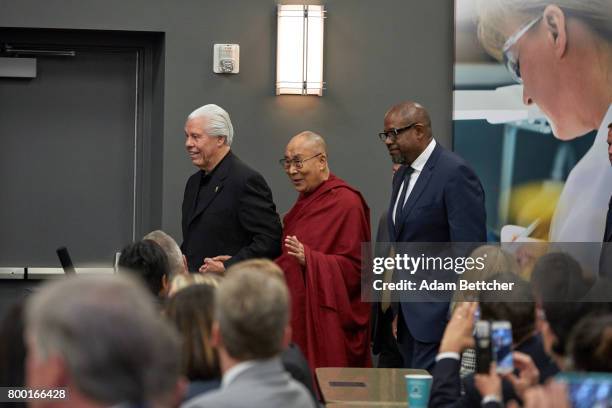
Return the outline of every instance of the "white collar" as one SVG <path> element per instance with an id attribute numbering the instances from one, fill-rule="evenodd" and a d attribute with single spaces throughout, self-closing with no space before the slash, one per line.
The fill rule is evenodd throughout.
<path id="1" fill-rule="evenodd" d="M 415 170 L 421 172 L 426 164 L 434 149 L 436 145 L 436 141 L 432 138 L 428 145 L 425 149 L 413 162 L 410 166 Z"/>
<path id="2" fill-rule="evenodd" d="M 221 388 L 224 388 L 228 386 L 242 373 L 253 366 L 257 364 L 258 360 L 247 360 L 249 361 L 244 361 L 237 364 L 231 368 L 223 375 L 221 383 Z"/>

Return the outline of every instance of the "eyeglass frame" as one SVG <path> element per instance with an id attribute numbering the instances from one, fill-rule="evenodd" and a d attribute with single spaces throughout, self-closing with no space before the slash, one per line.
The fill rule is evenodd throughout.
<path id="1" fill-rule="evenodd" d="M 289 160 L 285 158 L 279 160 L 279 164 L 286 170 L 290 170 L 292 164 L 294 165 L 296 169 L 302 169 L 303 167 L 303 163 L 307 161 L 317 157 L 323 154 L 324 153 L 319 153 L 315 155 L 305 159 L 297 159 L 299 160 L 293 159 Z"/>
<path id="2" fill-rule="evenodd" d="M 396 128 L 392 128 L 386 131 L 385 131 L 378 133 L 379 138 L 382 142 L 386 142 L 387 138 L 391 138 L 392 141 L 396 141 L 398 136 L 402 133 L 414 127 L 415 126 L 420 124 L 419 122 L 415 122 L 405 127 L 397 129 Z"/>
<path id="3" fill-rule="evenodd" d="M 509 72 L 512 79 L 519 84 L 523 83 L 520 72 L 520 62 L 518 56 L 513 53 L 511 49 L 523 36 L 543 18 L 543 15 L 540 16 L 530 21 L 520 28 L 512 35 L 507 39 L 502 48 L 503 59 L 504 65 Z"/>

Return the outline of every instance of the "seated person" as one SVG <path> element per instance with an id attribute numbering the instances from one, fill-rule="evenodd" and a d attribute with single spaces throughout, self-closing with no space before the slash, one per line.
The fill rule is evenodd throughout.
<path id="1" fill-rule="evenodd" d="M 564 253 L 550 253 L 540 258 L 535 264 L 532 279 L 532 283 L 537 303 L 537 329 L 541 334 L 547 354 L 551 356 L 558 366 L 563 369 L 566 362 L 566 344 L 573 328 L 583 317 L 593 314 L 598 315 L 605 314 L 611 310 L 610 303 L 603 301 L 610 299 L 611 287 L 605 280 L 599 280 L 593 284 L 586 279 L 579 264 L 571 257 Z"/>
<path id="2" fill-rule="evenodd" d="M 33 389 L 65 389 L 68 400 L 36 400 L 35 407 L 174 407 L 181 401 L 184 393 L 184 382 L 180 379 L 179 338 L 174 329 L 160 317 L 152 297 L 139 281 L 125 274 L 79 275 L 45 284 L 27 300 L 25 315 L 25 340 L 27 349 L 26 376 L 26 387 Z"/>
<path id="3" fill-rule="evenodd" d="M 182 343 L 181 362 L 182 373 L 190 382 L 185 400 L 219 387 L 221 375 L 217 351 L 212 347 L 211 337 L 214 309 L 214 294 L 215 288 L 206 284 L 196 284 L 181 290 L 169 299 L 165 305 L 165 315 L 168 320 L 173 322 L 183 339 Z"/>
<path id="4" fill-rule="evenodd" d="M 122 249 L 118 264 L 120 271 L 131 273 L 143 281 L 147 287 L 156 298 L 165 298 L 169 288 L 169 269 L 167 257 L 164 251 L 156 242 L 149 240 L 142 240 L 131 244 Z"/>
<path id="5" fill-rule="evenodd" d="M 531 286 L 515 274 L 499 274 L 492 278 L 501 283 L 514 283 L 514 290 L 506 292 L 487 291 L 480 293 L 480 309 L 481 319 L 490 321 L 501 320 L 509 321 L 512 327 L 513 341 L 513 349 L 529 356 L 534 362 L 540 373 L 540 381 L 544 382 L 560 370 L 545 352 L 541 338 L 535 329 L 535 307 Z M 500 396 L 488 395 L 482 396 L 475 384 L 473 374 L 463 378 L 464 395 L 461 393 L 460 364 L 460 353 L 467 348 L 474 346 L 473 334 L 475 306 L 468 310 L 462 306 L 457 316 L 452 318 L 466 323 L 449 325 L 445 332 L 433 372 L 433 381 L 430 399 L 430 407 L 480 407 L 484 397 L 485 402 L 494 401 Z M 519 399 L 509 381 L 505 378 L 502 382 L 504 404 L 513 399 Z"/>
<path id="6" fill-rule="evenodd" d="M 571 364 L 569 368 L 573 371 L 612 372 L 612 314 L 605 315 L 591 315 L 584 318 L 575 326 L 573 330 L 567 346 L 569 353 Z"/>
<path id="7" fill-rule="evenodd" d="M 221 388 L 194 398 L 185 403 L 183 408 L 212 407 L 238 407 L 247 406 L 255 408 L 314 408 L 315 403 L 306 388 L 294 379 L 284 370 L 280 357 L 281 352 L 289 342 L 291 334 L 288 328 L 289 316 L 289 297 L 286 285 L 279 279 L 261 270 L 238 263 L 231 267 L 217 290 L 215 298 L 215 322 L 213 323 L 212 340 L 218 351 L 221 370 L 223 375 Z"/>
<path id="8" fill-rule="evenodd" d="M 198 285 L 202 284 L 210 286 L 217 288 L 223 276 L 219 275 L 210 273 L 203 274 L 199 273 L 186 273 L 175 276 L 170 283 L 170 286 L 168 292 L 168 297 L 171 297 L 181 290 L 194 285 Z"/>

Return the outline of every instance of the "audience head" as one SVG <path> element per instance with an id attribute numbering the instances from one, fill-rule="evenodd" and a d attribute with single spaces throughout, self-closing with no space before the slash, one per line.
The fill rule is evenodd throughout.
<path id="1" fill-rule="evenodd" d="M 433 136 L 430 117 L 426 109 L 416 102 L 408 101 L 393 106 L 386 113 L 384 119 L 384 133 L 381 133 L 381 138 L 387 147 L 394 162 L 410 165 L 423 152 L 430 142 Z"/>
<path id="2" fill-rule="evenodd" d="M 590 287 L 589 283 L 585 280 L 581 266 L 576 260 L 566 253 L 556 252 L 546 254 L 542 256 L 536 261 L 531 277 L 531 281 L 537 300 L 541 302 L 558 301 L 576 301 L 583 297 L 588 291 Z"/>
<path id="3" fill-rule="evenodd" d="M 319 135 L 310 131 L 304 131 L 293 137 L 287 145 L 282 163 L 286 172 L 294 187 L 299 193 L 308 193 L 313 191 L 322 183 L 329 178 L 329 170 L 327 160 L 327 147 L 323 138 Z"/>
<path id="4" fill-rule="evenodd" d="M 188 268 L 185 256 L 183 255 L 179 246 L 173 238 L 161 230 L 156 230 L 147 234 L 143 239 L 153 241 L 159 245 L 166 255 L 169 269 L 168 270 L 169 274 L 168 278 L 168 282 L 171 282 L 174 277 L 178 275 L 188 273 Z"/>
<path id="5" fill-rule="evenodd" d="M 230 147 L 233 141 L 234 131 L 229 115 L 224 109 L 214 104 L 209 104 L 201 107 L 192 112 L 188 117 L 185 125 L 185 129 L 186 140 L 185 145 L 193 164 L 200 169 L 208 172 L 212 171 L 230 149 Z"/>
<path id="6" fill-rule="evenodd" d="M 589 291 L 590 283 L 584 276 L 581 265 L 566 253 L 549 253 L 539 258 L 535 264 L 531 278 L 535 295 L 539 305 L 538 316 L 538 330 L 542 335 L 546 351 L 553 356 L 559 365 L 563 365 L 566 352 L 566 343 L 572 329 L 581 318 L 591 313 L 601 314 L 609 309 L 605 303 L 595 303 L 587 299 Z"/>
<path id="7" fill-rule="evenodd" d="M 169 280 L 168 279 L 169 269 L 167 257 L 162 248 L 156 242 L 149 240 L 143 240 L 131 244 L 125 247 L 121 252 L 118 264 L 122 271 L 128 272 L 138 276 L 155 296 L 163 296 L 166 294 Z"/>
<path id="8" fill-rule="evenodd" d="M 487 280 L 493 276 L 502 273 L 507 273 L 518 274 L 519 268 L 518 264 L 513 255 L 501 249 L 501 247 L 494 245 L 482 245 L 474 250 L 470 255 L 472 259 L 481 258 L 485 259 L 484 264 L 484 268 L 480 269 L 474 265 L 470 267 L 461 275 L 461 279 L 471 282 L 483 281 Z M 478 291 L 466 291 L 456 291 L 453 298 L 453 302 L 468 301 L 474 301 L 478 300 Z"/>
<path id="9" fill-rule="evenodd" d="M 531 285 L 516 274 L 505 273 L 492 276 L 489 280 L 495 280 L 500 283 L 514 283 L 512 291 L 482 291 L 479 296 L 480 302 L 481 318 L 484 320 L 504 320 L 510 322 L 512 327 L 513 343 L 516 345 L 527 339 L 535 333 L 535 302 L 533 297 Z"/>
<path id="10" fill-rule="evenodd" d="M 124 403 L 140 404 L 153 401 L 168 400 L 176 390 L 180 372 L 180 363 L 176 357 L 179 353 L 179 341 L 176 332 L 160 316 L 151 296 L 137 281 L 127 275 L 74 276 L 47 284 L 30 297 L 26 309 L 25 337 L 28 351 L 26 368 L 27 388 L 67 388 L 72 405 L 78 406 L 97 403 L 110 405 Z M 35 406 L 53 406 L 53 401 L 41 401 Z"/>
<path id="11" fill-rule="evenodd" d="M 562 365 L 564 359 L 567 355 L 567 343 L 573 329 L 580 320 L 587 316 L 599 316 L 611 312 L 610 304 L 605 302 L 593 302 L 589 300 L 587 295 L 584 302 L 544 302 L 542 306 L 542 313 L 543 321 L 540 325 L 540 330 L 543 335 L 546 351 L 554 357 Z"/>
<path id="12" fill-rule="evenodd" d="M 211 286 L 217 288 L 222 280 L 222 276 L 212 273 L 200 274 L 202 273 L 189 273 L 175 276 L 170 285 L 168 293 L 168 297 L 174 296 L 178 292 L 190 286 L 203 284 Z"/>
<path id="13" fill-rule="evenodd" d="M 289 316 L 289 297 L 287 288 L 276 265 L 270 261 L 262 261 L 257 264 L 246 262 L 237 263 L 230 268 L 218 289 L 215 301 L 215 322 L 213 333 L 222 361 L 222 371 L 228 368 L 223 366 L 223 360 L 242 361 L 275 357 L 287 346 L 291 332 L 287 329 Z"/>
<path id="14" fill-rule="evenodd" d="M 170 297 L 165 306 L 166 317 L 175 325 L 182 337 L 182 366 L 183 374 L 191 381 L 215 379 L 221 377 L 217 352 L 211 345 L 211 335 L 214 313 L 214 298 L 216 287 L 211 285 L 203 284 L 197 284 L 182 289 L 174 296 Z"/>
<path id="15" fill-rule="evenodd" d="M 572 369 L 578 371 L 612 372 L 612 314 L 598 316 L 594 315 L 586 317 L 579 322 L 574 328 L 568 343 L 568 348 Z"/>

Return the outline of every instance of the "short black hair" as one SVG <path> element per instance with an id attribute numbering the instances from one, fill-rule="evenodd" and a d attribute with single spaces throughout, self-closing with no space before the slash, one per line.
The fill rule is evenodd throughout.
<path id="1" fill-rule="evenodd" d="M 479 296 L 481 315 L 482 320 L 502 320 L 509 321 L 512 327 L 513 341 L 516 344 L 524 340 L 535 332 L 535 302 L 532 291 L 531 285 L 517 275 L 512 273 L 500 273 L 491 277 L 488 281 L 496 281 L 499 283 L 514 283 L 512 291 L 482 291 Z"/>
<path id="2" fill-rule="evenodd" d="M 568 343 L 569 353 L 572 359 L 574 369 L 578 371 L 612 372 L 612 314 L 596 316 L 592 315 L 586 317 L 579 322 L 574 329 Z"/>
<path id="3" fill-rule="evenodd" d="M 169 266 L 168 260 L 166 255 L 162 248 L 155 242 L 151 240 L 142 240 L 128 245 L 122 251 L 118 263 L 119 266 L 126 269 L 126 271 L 131 272 L 141 278 L 152 293 L 157 297 L 160 293 L 163 287 L 163 276 L 168 276 Z"/>
<path id="4" fill-rule="evenodd" d="M 591 287 L 590 283 L 584 278 L 583 271 L 580 265 L 576 260 L 566 253 L 560 252 L 546 254 L 539 258 L 535 264 L 533 270 L 531 277 L 531 281 L 536 295 L 540 301 L 545 302 L 557 301 L 566 302 L 576 301 L 583 297 Z"/>

